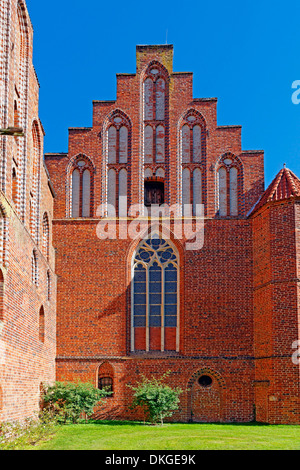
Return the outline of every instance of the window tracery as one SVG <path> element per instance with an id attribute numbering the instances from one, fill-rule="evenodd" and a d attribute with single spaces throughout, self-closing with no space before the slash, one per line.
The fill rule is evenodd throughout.
<path id="1" fill-rule="evenodd" d="M 169 242 L 161 238 L 153 238 L 142 242 L 141 243 L 134 257 L 133 264 L 132 303 L 132 350 L 142 350 L 146 351 L 157 350 L 164 351 L 171 350 L 175 351 L 178 350 L 178 339 L 179 279 L 179 260 L 178 255 Z"/>

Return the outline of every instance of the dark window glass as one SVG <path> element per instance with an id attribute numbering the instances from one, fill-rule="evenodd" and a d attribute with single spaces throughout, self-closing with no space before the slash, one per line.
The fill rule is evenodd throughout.
<path id="1" fill-rule="evenodd" d="M 98 380 L 98 388 L 101 390 L 105 389 L 106 391 L 113 392 L 113 379 L 109 377 L 100 377 Z M 111 396 L 110 394 L 109 396 Z"/>
<path id="2" fill-rule="evenodd" d="M 206 375 L 202 375 L 198 380 L 199 385 L 200 385 L 205 388 L 205 387 L 209 387 L 212 383 L 212 378 L 210 376 Z"/>
<path id="3" fill-rule="evenodd" d="M 144 241 L 141 245 L 135 256 L 135 263 L 133 281 L 133 327 L 146 327 L 161 328 L 162 326 L 176 328 L 177 326 L 178 304 L 178 257 L 174 250 L 166 240 L 158 238 L 152 238 Z M 151 332 L 145 332 L 146 347 L 151 347 L 149 343 L 149 335 L 151 338 Z"/>

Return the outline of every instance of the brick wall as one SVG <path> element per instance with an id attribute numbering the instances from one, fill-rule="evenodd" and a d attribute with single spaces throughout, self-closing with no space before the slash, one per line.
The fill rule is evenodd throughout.
<path id="1" fill-rule="evenodd" d="M 254 290 L 254 337 L 256 409 L 258 421 L 266 421 L 272 423 L 288 422 L 293 423 L 299 423 L 299 365 L 292 363 L 292 343 L 298 340 L 299 335 L 298 316 L 299 303 L 297 266 L 299 249 L 295 228 L 299 223 L 299 202 L 295 205 L 293 201 L 274 203 L 266 206 L 253 216 Z"/>
<path id="2" fill-rule="evenodd" d="M 73 380 L 78 378 L 98 383 L 99 374 L 113 374 L 114 394 L 96 416 L 110 418 L 134 418 L 129 410 L 130 392 L 126 384 L 136 382 L 142 375 L 160 374 L 171 369 L 170 383 L 184 388 L 179 410 L 174 418 L 183 421 L 238 421 L 299 422 L 298 405 L 298 368 L 291 365 L 290 340 L 298 338 L 296 269 L 297 247 L 294 234 L 295 220 L 294 205 L 284 204 L 247 219 L 247 215 L 264 191 L 263 151 L 243 150 L 241 144 L 241 125 L 217 126 L 217 98 L 193 98 L 193 73 L 173 71 L 173 46 L 160 46 L 137 46 L 137 73 L 117 75 L 117 96 L 115 101 L 93 101 L 93 127 L 69 129 L 69 148 L 66 154 L 46 154 L 46 162 L 56 194 L 53 228 L 58 283 L 57 306 L 57 379 Z M 138 243 L 128 239 L 100 240 L 96 233 L 99 220 L 98 205 L 107 203 L 108 140 L 107 131 L 115 112 L 120 113 L 129 121 L 128 160 L 128 202 L 143 203 L 145 164 L 143 160 L 143 83 L 152 71 L 164 78 L 166 95 L 164 117 L 159 124 L 165 128 L 165 159 L 163 164 L 154 161 L 149 166 L 154 175 L 158 166 L 164 169 L 164 195 L 166 204 L 180 203 L 182 195 L 181 126 L 191 117 L 201 124 L 202 159 L 200 163 L 190 162 L 187 166 L 192 172 L 197 166 L 202 174 L 202 198 L 206 216 L 203 249 L 187 251 L 185 239 L 177 240 L 170 236 L 178 252 L 180 271 L 179 348 L 175 351 L 159 351 L 160 331 L 156 332 L 156 346 L 149 352 L 131 351 L 131 306 L 132 258 Z M 70 218 L 71 174 L 74 162 L 81 159 L 89 159 L 94 170 L 93 177 L 94 189 L 91 200 L 91 218 Z M 237 191 L 234 197 L 238 204 L 238 216 L 220 217 L 218 209 L 218 170 L 223 165 L 227 175 L 232 166 L 238 170 Z M 201 387 L 198 380 L 203 373 L 211 376 L 212 384 L 207 388 Z M 159 122 L 154 117 L 148 124 L 155 129 Z M 146 343 L 141 334 L 137 343 L 142 348 Z M 149 95 L 150 105 L 161 98 Z M 229 201 L 230 188 L 227 177 L 227 194 L 225 200 Z M 283 388 L 289 383 L 293 384 L 290 393 Z M 289 274 L 282 277 L 282 269 Z"/>
<path id="3" fill-rule="evenodd" d="M 56 325 L 56 282 L 54 252 L 52 245 L 53 193 L 48 174 L 43 162 L 43 143 L 44 131 L 38 115 L 39 86 L 32 62 L 32 53 L 33 31 L 25 2 L 12 0 L 1 2 L 1 13 L 2 17 L 0 35 L 5 38 L 3 59 L 1 70 L 1 89 L 5 98 L 0 127 L 12 127 L 16 124 L 15 117 L 15 100 L 18 108 L 19 124 L 24 130 L 24 137 L 1 137 L 1 181 L 0 196 L 1 218 L 1 240 L 2 252 L 0 269 L 3 276 L 1 295 L 2 310 L 0 318 L 0 419 L 5 420 L 23 419 L 39 411 L 40 389 L 41 384 L 55 381 Z M 45 256 L 42 248 L 43 232 L 42 220 L 45 213 L 48 215 L 50 232 L 49 241 L 49 257 Z M 32 254 L 34 250 L 36 254 L 37 264 L 37 286 L 32 281 Z M 40 341 L 39 313 L 42 307 L 44 311 L 44 324 L 43 341 Z M 17 199 L 13 200 L 12 168 L 15 167 L 18 180 L 16 189 Z M 34 127 L 38 145 L 34 146 L 33 129 Z M 51 280 L 49 287 L 47 277 Z"/>

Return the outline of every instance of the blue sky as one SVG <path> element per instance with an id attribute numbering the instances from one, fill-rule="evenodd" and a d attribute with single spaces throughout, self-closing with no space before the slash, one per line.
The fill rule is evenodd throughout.
<path id="1" fill-rule="evenodd" d="M 92 126 L 92 100 L 116 99 L 116 73 L 135 73 L 135 49 L 137 44 L 163 44 L 167 42 L 174 45 L 174 71 L 190 71 L 194 73 L 194 97 L 218 97 L 218 125 L 242 124 L 242 145 L 244 150 L 261 149 L 265 150 L 265 178 L 267 186 L 284 163 L 300 177 L 300 106 L 292 103 L 292 83 L 300 78 L 300 0 L 290 1 L 205 1 L 164 1 L 160 2 L 140 1 L 105 1 L 53 0 L 46 2 L 39 0 L 26 0 L 34 29 L 34 64 L 40 81 L 40 116 L 46 132 L 45 143 L 45 152 L 66 152 L 68 143 L 68 127 Z"/>

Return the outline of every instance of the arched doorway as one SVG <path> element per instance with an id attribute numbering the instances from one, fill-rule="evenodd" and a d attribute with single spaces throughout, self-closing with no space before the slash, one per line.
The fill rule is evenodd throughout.
<path id="1" fill-rule="evenodd" d="M 212 422 L 222 422 L 223 414 L 223 391 L 225 384 L 222 378 L 214 372 L 208 369 L 203 369 L 194 374 L 189 382 L 190 396 L 190 401 L 191 421 L 196 422 L 203 422 L 207 423 Z"/>

